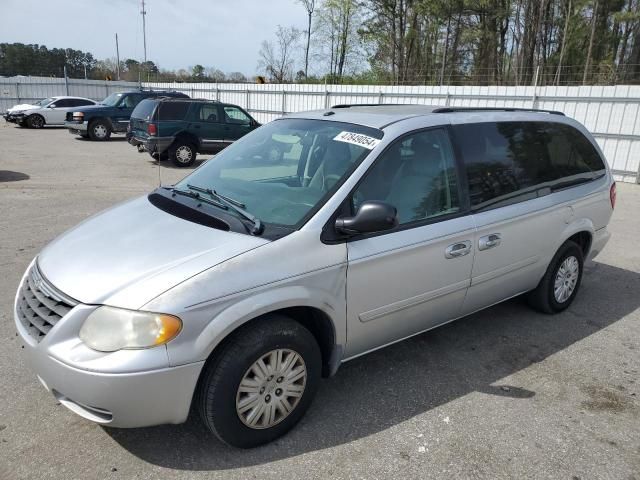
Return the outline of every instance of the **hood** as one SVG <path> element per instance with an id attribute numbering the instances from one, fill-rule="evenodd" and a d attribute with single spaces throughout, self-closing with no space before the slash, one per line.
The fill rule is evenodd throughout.
<path id="1" fill-rule="evenodd" d="M 40 107 L 35 105 L 29 104 L 20 104 L 12 107 L 7 110 L 9 113 L 18 111 L 34 109 L 38 108 L 42 108 Z"/>
<path id="2" fill-rule="evenodd" d="M 112 107 L 107 105 L 97 104 L 93 105 L 90 105 L 78 107 L 72 107 L 65 109 L 67 110 L 75 112 L 89 112 L 102 110 L 115 108 L 117 107 Z"/>
<path id="3" fill-rule="evenodd" d="M 238 233 L 222 231 L 190 222 L 171 215 L 153 206 L 145 196 L 125 203 L 92 217 L 60 236 L 45 248 L 38 258 L 38 265 L 43 275 L 60 291 L 82 303 L 89 304 L 104 304 L 123 308 L 138 309 L 155 297 L 197 274 L 245 252 L 270 242 L 264 239 Z"/>

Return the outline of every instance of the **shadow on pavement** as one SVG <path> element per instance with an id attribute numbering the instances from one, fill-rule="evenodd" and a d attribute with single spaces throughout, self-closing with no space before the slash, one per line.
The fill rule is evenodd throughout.
<path id="1" fill-rule="evenodd" d="M 333 378 L 323 381 L 313 405 L 297 427 L 278 441 L 255 449 L 243 451 L 225 446 L 204 428 L 194 413 L 184 425 L 133 429 L 103 429 L 117 442 L 131 453 L 152 464 L 179 470 L 222 470 L 261 464 L 343 444 L 374 434 L 472 392 L 511 397 L 525 403 L 536 394 L 523 387 L 503 384 L 500 380 L 558 352 L 616 322 L 640 307 L 640 274 L 604 264 L 590 263 L 587 267 L 580 293 L 571 308 L 559 315 L 549 316 L 532 311 L 521 299 L 511 300 L 442 327 L 344 364 Z"/>
<path id="2" fill-rule="evenodd" d="M 0 182 L 9 182 L 27 180 L 31 177 L 24 173 L 20 172 L 4 170 L 0 170 Z"/>

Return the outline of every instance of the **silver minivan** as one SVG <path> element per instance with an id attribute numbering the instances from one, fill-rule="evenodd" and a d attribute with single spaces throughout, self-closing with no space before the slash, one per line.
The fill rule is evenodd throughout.
<path id="1" fill-rule="evenodd" d="M 192 406 L 218 438 L 233 446 L 252 447 L 277 438 L 293 427 L 309 407 L 321 377 L 332 376 L 343 362 L 436 327 L 515 296 L 526 294 L 532 307 L 550 314 L 567 309 L 577 295 L 585 260 L 599 254 L 610 236 L 606 228 L 615 204 L 615 184 L 598 145 L 583 126 L 557 112 L 416 106 L 338 105 L 326 110 L 293 114 L 263 126 L 238 141 L 180 181 L 96 215 L 53 241 L 33 260 L 22 279 L 15 300 L 15 321 L 26 357 L 42 384 L 64 405 L 82 417 L 107 426 L 136 427 L 185 422 Z"/>

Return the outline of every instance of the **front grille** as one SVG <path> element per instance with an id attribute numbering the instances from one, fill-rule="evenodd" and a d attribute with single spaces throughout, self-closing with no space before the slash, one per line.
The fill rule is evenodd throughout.
<path id="1" fill-rule="evenodd" d="M 21 287 L 17 308 L 18 317 L 22 324 L 34 340 L 40 342 L 56 323 L 70 311 L 77 303 L 50 285 L 40 273 L 35 263 L 28 273 Z"/>

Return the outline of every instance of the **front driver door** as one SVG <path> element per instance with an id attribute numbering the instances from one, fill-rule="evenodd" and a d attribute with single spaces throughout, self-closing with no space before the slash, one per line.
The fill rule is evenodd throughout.
<path id="1" fill-rule="evenodd" d="M 112 118 L 112 123 L 115 131 L 119 132 L 123 132 L 127 129 L 132 112 L 137 105 L 144 97 L 140 94 L 128 94 L 122 98 L 116 108 L 116 112 Z"/>
<path id="2" fill-rule="evenodd" d="M 364 200 L 382 200 L 395 206 L 398 211 L 399 226 L 388 232 L 348 241 L 347 303 L 348 330 L 347 358 L 356 355 L 436 326 L 458 316 L 470 281 L 473 259 L 473 229 L 459 190 L 458 171 L 446 128 L 436 128 L 410 134 L 400 139 L 378 158 L 352 196 L 354 211 Z"/>
<path id="3" fill-rule="evenodd" d="M 253 122 L 251 118 L 243 111 L 239 108 L 234 106 L 226 105 L 223 106 L 225 126 L 225 141 L 229 144 L 237 140 L 251 131 Z"/>

